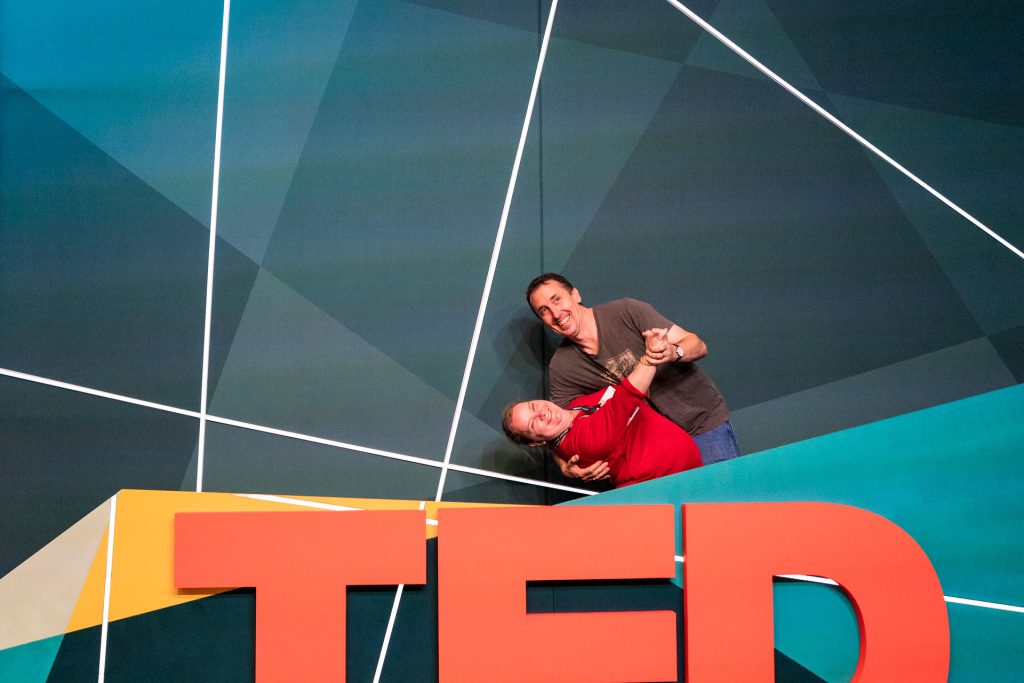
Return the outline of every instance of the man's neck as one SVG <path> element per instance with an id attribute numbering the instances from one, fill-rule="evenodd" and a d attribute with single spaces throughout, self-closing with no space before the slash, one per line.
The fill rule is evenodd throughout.
<path id="1" fill-rule="evenodd" d="M 584 307 L 580 328 L 578 334 L 570 338 L 571 341 L 581 347 L 583 351 L 591 355 L 596 355 L 599 350 L 599 341 L 595 315 L 593 309 L 588 307 Z"/>

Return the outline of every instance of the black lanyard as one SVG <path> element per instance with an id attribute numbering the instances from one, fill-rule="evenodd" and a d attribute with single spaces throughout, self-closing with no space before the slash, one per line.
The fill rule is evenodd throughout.
<path id="1" fill-rule="evenodd" d="M 548 442 L 550 446 L 557 449 L 558 446 L 568 433 L 575 421 L 572 421 L 569 426 L 553 439 Z M 567 410 L 574 411 L 579 411 L 583 413 L 581 417 L 592 414 L 594 412 L 599 408 L 601 404 L 599 404 L 592 406 L 582 406 L 570 408 Z"/>

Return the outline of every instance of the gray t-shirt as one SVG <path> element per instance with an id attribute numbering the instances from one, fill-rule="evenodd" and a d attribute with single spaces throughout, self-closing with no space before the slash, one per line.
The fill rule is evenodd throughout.
<path id="1" fill-rule="evenodd" d="M 669 327 L 673 324 L 650 305 L 634 299 L 621 299 L 593 307 L 598 333 L 599 352 L 592 357 L 567 338 L 554 353 L 549 366 L 549 392 L 551 401 L 565 408 L 571 400 L 620 381 L 629 374 L 644 352 L 645 346 L 642 332 L 649 329 Z M 654 407 L 692 435 L 700 434 L 715 428 L 730 417 L 723 397 L 708 375 L 692 362 L 677 362 L 659 366 L 649 393 L 649 400 Z"/>

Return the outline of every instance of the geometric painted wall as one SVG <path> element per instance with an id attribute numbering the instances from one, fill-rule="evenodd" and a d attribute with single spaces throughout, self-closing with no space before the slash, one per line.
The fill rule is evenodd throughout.
<path id="1" fill-rule="evenodd" d="M 1016 3 L 927 1 L 908 8 L 877 1 L 699 0 L 684 5 L 963 211 L 956 211 L 749 64 L 668 1 L 559 0 L 507 215 L 503 211 L 551 6 L 548 1 L 322 0 L 296 5 L 258 0 L 217 3 L 35 3 L 7 0 L 0 15 L 0 595 L 9 595 L 19 567 L 66 532 L 96 546 L 107 525 L 102 508 L 119 489 L 482 503 L 598 503 L 633 496 L 667 501 L 795 498 L 854 503 L 904 522 L 935 562 L 947 594 L 1019 608 L 1024 558 L 1009 540 L 1021 537 L 1012 488 L 1021 489 L 1020 383 L 1024 381 L 1024 212 L 1021 201 L 1024 117 L 1019 88 L 1024 12 Z M 589 496 L 539 456 L 507 445 L 497 425 L 506 402 L 544 393 L 544 363 L 555 342 L 526 309 L 521 290 L 532 276 L 549 269 L 566 273 L 590 304 L 626 295 L 645 300 L 709 343 L 704 366 L 727 396 L 742 451 L 758 455 L 635 489 Z M 951 605 L 955 680 L 1016 680 L 1023 669 L 1018 611 Z M 67 666 L 28 680 L 80 680 L 70 651 L 21 623 L 7 625 L 0 655 Z M 828 681 L 842 674 L 842 655 L 780 632 L 779 652 Z M 937 510 L 955 547 L 978 545 L 976 567 L 938 541 L 920 517 Z M 870 478 L 858 470 L 854 442 L 882 459 Z M 941 443 L 922 431 L 934 418 L 957 427 Z M 903 470 L 886 468 L 901 453 L 911 459 Z M 174 630 L 151 614 L 153 633 Z M 491 262 L 500 224 L 505 226 L 498 258 Z M 813 606 L 842 620 L 841 606 Z"/>

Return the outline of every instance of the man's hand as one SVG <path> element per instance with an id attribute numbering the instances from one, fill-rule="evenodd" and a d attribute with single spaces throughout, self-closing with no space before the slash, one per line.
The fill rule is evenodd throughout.
<path id="1" fill-rule="evenodd" d="M 579 455 L 573 455 L 568 462 L 557 456 L 555 458 L 564 476 L 568 478 L 579 479 L 584 482 L 599 481 L 610 478 L 610 469 L 606 461 L 601 460 L 586 468 L 581 468 L 576 464 L 579 459 Z"/>

